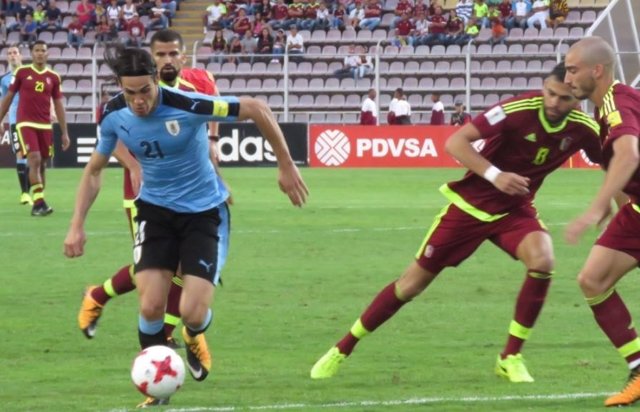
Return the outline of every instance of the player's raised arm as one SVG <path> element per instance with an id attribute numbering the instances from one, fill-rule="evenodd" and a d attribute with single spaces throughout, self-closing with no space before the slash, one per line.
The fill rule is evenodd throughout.
<path id="1" fill-rule="evenodd" d="M 471 143 L 483 137 L 477 127 L 470 122 L 458 130 L 448 139 L 445 145 L 445 150 L 465 167 L 480 176 L 482 176 L 502 192 L 512 195 L 526 195 L 529 191 L 528 187 L 529 183 L 529 179 L 514 173 L 506 172 L 501 171 L 484 157 L 478 153 Z"/>
<path id="2" fill-rule="evenodd" d="M 88 211 L 98 195 L 101 185 L 101 174 L 102 170 L 108 163 L 108 157 L 98 152 L 94 152 L 84 170 L 77 192 L 74 210 L 69 229 L 64 244 L 64 255 L 71 258 L 82 256 L 84 252 L 84 245 L 86 242 L 86 236 L 84 230 L 84 224 Z"/>
<path id="3" fill-rule="evenodd" d="M 293 205 L 300 206 L 304 204 L 309 193 L 308 189 L 291 157 L 281 129 L 275 119 L 272 112 L 265 102 L 253 98 L 239 98 L 240 107 L 238 117 L 239 121 L 250 119 L 255 123 L 262 134 L 270 143 L 277 159 L 279 171 L 279 184 L 280 188 L 290 199 Z"/>

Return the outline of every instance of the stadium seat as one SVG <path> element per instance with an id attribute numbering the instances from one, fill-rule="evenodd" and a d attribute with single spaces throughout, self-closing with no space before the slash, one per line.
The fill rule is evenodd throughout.
<path id="1" fill-rule="evenodd" d="M 310 42 L 313 43 L 322 43 L 326 42 L 326 31 L 322 30 L 315 30 L 311 33 L 311 37 Z"/>
<path id="2" fill-rule="evenodd" d="M 82 97 L 78 95 L 72 95 L 68 97 L 66 104 L 66 108 L 75 110 L 76 109 L 82 109 L 84 104 L 84 101 Z"/>
<path id="3" fill-rule="evenodd" d="M 554 31 L 554 37 L 557 38 L 563 38 L 561 39 L 567 38 L 569 34 L 569 30 L 568 28 L 564 26 L 559 26 L 561 27 L 557 27 Z"/>
<path id="4" fill-rule="evenodd" d="M 298 101 L 297 106 L 302 107 L 309 108 L 314 107 L 314 98 L 312 95 L 308 94 L 304 94 L 300 96 Z M 324 95 L 327 99 L 327 104 L 328 102 L 328 96 Z M 320 96 L 319 94 L 318 97 Z"/>
<path id="5" fill-rule="evenodd" d="M 462 54 L 460 45 L 452 44 L 453 45 L 448 45 L 446 49 L 446 53 L 444 54 L 448 55 L 457 56 Z"/>
<path id="6" fill-rule="evenodd" d="M 79 93 L 92 93 L 93 89 L 91 79 L 88 79 L 84 78 L 86 79 L 81 79 L 77 81 L 76 90 Z"/>
<path id="7" fill-rule="evenodd" d="M 415 94 L 409 94 L 407 99 L 409 103 L 411 106 L 412 110 L 416 111 L 414 110 L 421 108 L 423 105 L 423 98 L 421 94 L 417 94 L 413 93 Z"/>
<path id="8" fill-rule="evenodd" d="M 252 73 L 258 75 L 264 75 L 267 73 L 266 64 L 265 62 L 254 62 L 251 69 Z"/>
<path id="9" fill-rule="evenodd" d="M 296 71 L 297 73 L 307 75 L 312 73 L 312 63 L 307 61 L 303 61 L 303 62 L 298 63 Z"/>
<path id="10" fill-rule="evenodd" d="M 569 37 L 576 40 L 581 39 L 584 35 L 584 29 L 581 27 L 572 27 L 569 31 Z"/>
<path id="11" fill-rule="evenodd" d="M 321 91 L 324 90 L 324 80 L 321 78 L 310 78 L 308 86 L 309 90 Z"/>
<path id="12" fill-rule="evenodd" d="M 340 113 L 331 112 L 326 114 L 325 121 L 327 123 L 336 124 L 340 124 L 342 121 L 342 117 L 341 113 Z"/>
<path id="13" fill-rule="evenodd" d="M 415 49 L 415 55 L 420 56 L 426 56 L 430 54 L 430 49 L 428 45 L 417 45 Z"/>
<path id="14" fill-rule="evenodd" d="M 470 106 L 472 106 L 468 109 L 472 109 L 476 110 L 484 108 L 484 99 L 483 95 L 479 94 L 472 94 L 470 98 Z"/>
<path id="15" fill-rule="evenodd" d="M 499 102 L 499 98 L 498 94 L 492 93 L 485 95 L 484 105 L 487 106 L 492 106 L 498 103 Z"/>
<path id="16" fill-rule="evenodd" d="M 283 107 L 283 99 L 282 95 L 276 94 L 272 95 L 270 95 L 268 100 L 268 104 L 272 109 L 276 108 L 280 108 Z"/>
<path id="17" fill-rule="evenodd" d="M 68 40 L 68 36 L 66 32 L 62 31 L 59 31 L 55 32 L 50 43 L 49 44 L 61 46 L 66 45 Z M 90 59 L 91 57 L 91 51 L 92 50 L 87 47 L 83 47 L 80 49 L 85 49 L 89 50 L 88 57 L 86 58 Z M 83 57 L 85 55 L 84 53 L 88 53 L 83 51 Z M 78 54 L 80 58 L 80 53 L 78 53 Z"/>
<path id="18" fill-rule="evenodd" d="M 345 124 L 357 124 L 358 122 L 358 118 L 356 114 L 354 113 L 344 113 L 342 117 L 343 120 L 341 121 Z"/>
<path id="19" fill-rule="evenodd" d="M 224 62 L 222 65 L 220 72 L 225 74 L 226 75 L 230 75 L 235 73 L 236 71 L 236 64 L 232 62 Z"/>
<path id="20" fill-rule="evenodd" d="M 294 91 L 305 91 L 310 88 L 309 87 L 308 80 L 307 78 L 297 78 L 293 80 L 293 85 L 292 87 Z"/>
<path id="21" fill-rule="evenodd" d="M 416 60 L 412 60 L 407 62 L 406 62 L 404 66 L 404 72 L 405 74 L 414 75 L 419 73 L 420 69 L 419 62 L 415 61 Z"/>
<path id="22" fill-rule="evenodd" d="M 258 78 L 249 78 L 246 85 L 246 89 L 248 89 L 254 91 L 258 91 L 262 90 L 262 80 Z"/>
<path id="23" fill-rule="evenodd" d="M 239 75 L 246 75 L 252 72 L 252 68 L 250 63 L 248 62 L 240 62 L 237 66 L 235 72 Z"/>
<path id="24" fill-rule="evenodd" d="M 493 77 L 486 77 L 481 80 L 480 88 L 484 89 L 489 90 L 494 90 L 496 87 L 496 79 Z"/>
<path id="25" fill-rule="evenodd" d="M 401 58 L 410 58 L 415 56 L 414 46 L 403 46 L 399 49 L 398 53 L 398 57 Z"/>
<path id="26" fill-rule="evenodd" d="M 507 60 L 498 60 L 496 66 L 496 72 L 503 73 L 507 73 L 511 72 L 511 61 Z"/>
<path id="27" fill-rule="evenodd" d="M 533 77 L 529 79 L 528 84 L 528 88 L 532 90 L 538 90 L 542 89 L 543 81 L 542 77 Z"/>
<path id="28" fill-rule="evenodd" d="M 525 89 L 528 87 L 527 84 L 527 79 L 524 77 L 516 77 L 512 80 L 512 84 L 511 87 L 515 89 Z"/>
<path id="29" fill-rule="evenodd" d="M 556 53 L 555 49 L 555 45 L 548 43 L 544 43 L 539 46 L 539 53 L 542 54 L 554 54 Z"/>
<path id="30" fill-rule="evenodd" d="M 434 72 L 435 70 L 435 64 L 432 60 L 428 60 L 426 61 L 422 61 L 420 65 L 420 72 L 424 74 L 425 75 L 427 75 Z"/>
<path id="31" fill-rule="evenodd" d="M 355 43 L 356 41 L 356 31 L 351 27 L 346 27 L 342 34 L 341 41 L 341 42 L 346 43 Z"/>
<path id="32" fill-rule="evenodd" d="M 230 89 L 234 91 L 236 94 L 243 91 L 246 87 L 246 79 L 244 78 L 237 77 L 232 80 L 230 87 Z"/>
<path id="33" fill-rule="evenodd" d="M 410 91 L 417 90 L 418 88 L 418 79 L 414 77 L 406 77 L 403 82 L 403 86 L 402 86 L 405 91 Z"/>
<path id="34" fill-rule="evenodd" d="M 266 78 L 263 80 L 262 87 L 265 90 L 276 90 L 277 88 L 277 80 L 273 78 Z"/>
<path id="35" fill-rule="evenodd" d="M 492 60 L 486 60 L 481 63 L 481 67 L 480 70 L 481 72 L 492 73 L 496 71 L 496 62 Z"/>
<path id="36" fill-rule="evenodd" d="M 339 90 L 340 88 L 340 79 L 334 78 L 336 77 L 332 77 L 327 79 L 326 79 L 324 87 L 327 90 Z"/>
<path id="37" fill-rule="evenodd" d="M 372 39 L 372 31 L 367 29 L 361 29 L 357 34 L 356 38 L 357 42 L 370 42 Z"/>
<path id="38" fill-rule="evenodd" d="M 305 53 L 305 58 L 314 59 L 320 57 L 318 56 L 322 54 L 322 49 L 320 45 L 310 45 L 306 48 Z M 316 30 L 314 33 L 317 32 Z"/>
<path id="39" fill-rule="evenodd" d="M 340 86 L 341 90 L 348 91 L 349 91 L 356 88 L 355 85 L 355 80 L 352 78 L 342 78 Z"/>
<path id="40" fill-rule="evenodd" d="M 456 60 L 452 62 L 451 63 L 450 68 L 450 72 L 453 73 L 464 73 L 466 69 L 466 65 L 465 61 L 461 60 Z"/>
<path id="41" fill-rule="evenodd" d="M 397 74 L 404 73 L 404 63 L 401 61 L 393 61 L 390 65 L 389 69 L 389 73 Z"/>
<path id="42" fill-rule="evenodd" d="M 446 51 L 445 46 L 441 45 L 433 45 L 432 47 L 431 45 L 431 50 L 430 54 L 433 56 L 438 56 L 445 55 Z"/>
<path id="43" fill-rule="evenodd" d="M 311 113 L 310 118 L 309 116 L 309 121 L 311 124 L 324 123 L 325 121 L 325 114 L 323 113 Z"/>
<path id="44" fill-rule="evenodd" d="M 325 42 L 335 44 L 341 41 L 341 34 L 340 30 L 335 29 L 331 29 L 326 32 L 326 35 Z"/>
<path id="45" fill-rule="evenodd" d="M 217 78 L 216 80 L 216 84 L 219 90 L 224 93 L 226 91 L 230 88 L 230 80 L 227 78 Z"/>
<path id="46" fill-rule="evenodd" d="M 513 43 L 515 44 L 510 44 L 508 48 L 508 54 L 513 55 L 518 55 L 523 53 L 523 45 L 519 43 Z"/>
<path id="47" fill-rule="evenodd" d="M 432 77 L 421 77 L 419 81 L 418 88 L 422 90 L 429 90 L 433 88 L 434 86 L 434 82 Z"/>
<path id="48" fill-rule="evenodd" d="M 82 76 L 84 72 L 84 67 L 82 64 L 78 63 L 71 63 L 68 67 L 67 75 L 72 76 Z"/>
<path id="49" fill-rule="evenodd" d="M 344 95 L 340 94 L 335 94 L 331 95 L 328 107 L 341 108 L 345 106 L 346 99 Z M 318 106 L 318 107 L 322 107 L 323 106 Z"/>
<path id="50" fill-rule="evenodd" d="M 523 53 L 526 54 L 533 55 L 537 55 L 539 52 L 539 48 L 537 44 L 533 43 L 529 43 L 524 46 L 524 50 Z"/>
<path id="51" fill-rule="evenodd" d="M 597 16 L 595 11 L 591 10 L 587 10 L 583 12 L 582 12 L 580 21 L 583 23 L 591 24 L 596 20 Z"/>
<path id="52" fill-rule="evenodd" d="M 63 91 L 64 92 L 76 91 L 76 81 L 73 79 L 64 79 L 61 86 Z M 62 75 L 59 71 L 58 73 Z"/>
<path id="53" fill-rule="evenodd" d="M 434 71 L 437 73 L 448 73 L 450 69 L 450 62 L 445 60 L 441 60 L 436 63 Z"/>
<path id="54" fill-rule="evenodd" d="M 434 89 L 438 90 L 443 91 L 447 90 L 449 87 L 449 79 L 446 77 L 440 77 L 435 79 L 434 85 Z"/>
<path id="55" fill-rule="evenodd" d="M 504 90 L 505 89 L 510 89 L 512 86 L 512 82 L 511 78 L 507 77 L 500 77 L 496 82 L 495 88 L 498 89 Z"/>
<path id="56" fill-rule="evenodd" d="M 541 72 L 542 70 L 542 62 L 539 60 L 530 60 L 527 64 L 527 66 L 526 71 L 533 72 Z"/>
<path id="57" fill-rule="evenodd" d="M 451 80 L 449 88 L 453 90 L 464 90 L 465 88 L 466 82 L 464 78 L 460 77 L 455 77 L 451 79 Z"/>
<path id="58" fill-rule="evenodd" d="M 53 70 L 59 74 L 62 77 L 66 76 L 68 68 L 66 63 L 57 63 L 53 65 Z M 67 90 L 73 90 L 75 87 L 75 81 L 73 81 L 73 87 L 69 87 L 70 85 L 66 87 L 64 87 L 66 91 Z M 64 86 L 64 79 L 62 85 Z"/>
<path id="59" fill-rule="evenodd" d="M 389 77 L 391 78 L 387 78 L 387 89 L 395 90 L 402 87 L 402 79 L 399 77 Z"/>
<path id="60" fill-rule="evenodd" d="M 359 108 L 362 100 L 360 96 L 356 94 L 350 94 L 346 96 L 345 106 L 348 107 L 352 107 Z"/>
<path id="61" fill-rule="evenodd" d="M 523 37 L 524 40 L 534 40 L 538 38 L 539 34 L 538 29 L 534 27 L 530 27 L 526 29 L 525 29 Z"/>
<path id="62" fill-rule="evenodd" d="M 502 44 L 497 44 L 493 46 L 492 54 L 495 56 L 496 55 L 503 55 L 508 53 L 508 50 L 506 45 Z"/>

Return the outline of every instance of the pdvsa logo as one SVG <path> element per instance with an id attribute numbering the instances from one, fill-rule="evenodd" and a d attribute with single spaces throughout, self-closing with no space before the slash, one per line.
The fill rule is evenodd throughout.
<path id="1" fill-rule="evenodd" d="M 349 157 L 351 150 L 349 139 L 341 130 L 326 130 L 319 134 L 314 146 L 314 151 L 319 161 L 326 166 L 338 166 L 344 163 Z"/>

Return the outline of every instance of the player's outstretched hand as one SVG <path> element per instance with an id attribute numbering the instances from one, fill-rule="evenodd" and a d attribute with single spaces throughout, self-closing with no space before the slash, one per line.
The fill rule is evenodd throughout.
<path id="1" fill-rule="evenodd" d="M 83 229 L 76 229 L 70 228 L 65 239 L 64 244 L 64 252 L 65 256 L 70 258 L 79 257 L 83 255 L 84 251 L 84 246 L 86 242 L 86 237 L 85 233 Z"/>
<path id="2" fill-rule="evenodd" d="M 279 168 L 279 176 L 278 180 L 280 189 L 288 196 L 292 204 L 295 206 L 301 207 L 306 201 L 307 196 L 309 195 L 309 191 L 297 167 L 292 163 L 289 165 Z"/>
<path id="3" fill-rule="evenodd" d="M 496 188 L 505 193 L 511 195 L 519 195 L 521 196 L 529 194 L 529 187 L 530 179 L 511 172 L 500 172 L 496 178 L 494 184 Z"/>

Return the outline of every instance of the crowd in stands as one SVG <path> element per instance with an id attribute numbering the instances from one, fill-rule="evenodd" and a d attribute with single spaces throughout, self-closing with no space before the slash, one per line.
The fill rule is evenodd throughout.
<path id="1" fill-rule="evenodd" d="M 147 31 L 169 27 L 178 7 L 177 0 L 81 0 L 75 3 L 73 9 L 69 10 L 71 17 L 66 25 L 63 13 L 54 0 L 38 0 L 34 8 L 28 0 L 6 0 L 3 5 L 0 24 L 0 28 L 4 27 L 2 35 L 6 39 L 6 31 L 19 31 L 22 45 L 28 45 L 37 39 L 39 33 L 43 31 L 51 31 L 66 30 L 68 34 L 68 46 L 73 47 L 79 47 L 83 46 L 86 34 L 91 31 L 95 31 L 96 40 L 106 42 L 121 38 L 126 44 L 141 46 Z M 146 16 L 147 24 L 142 24 L 140 16 Z M 6 23 L 9 17 L 13 18 L 11 24 Z M 119 37 L 118 32 L 127 33 Z"/>
<path id="2" fill-rule="evenodd" d="M 292 54 L 304 53 L 304 46 L 301 36 L 298 41 L 299 30 L 319 30 L 352 28 L 357 31 L 364 29 L 373 31 L 381 25 L 383 14 L 383 0 L 329 0 L 325 1 L 307 0 L 274 0 L 244 0 L 229 1 L 213 0 L 213 4 L 207 8 L 203 16 L 204 31 L 212 30 L 216 32 L 213 48 L 217 56 L 234 52 L 246 53 L 248 47 L 231 50 L 231 45 L 235 39 L 242 39 L 248 31 L 254 39 L 256 52 L 266 54 L 279 54 L 286 49 Z M 532 27 L 546 28 L 555 27 L 563 23 L 569 11 L 567 0 L 459 0 L 453 9 L 445 10 L 439 0 L 398 0 L 389 28 L 394 36 L 393 44 L 401 46 L 464 44 L 478 35 L 482 28 L 491 29 L 490 44 L 504 43 L 510 30 L 515 27 L 525 28 Z M 232 32 L 231 38 L 224 38 L 224 29 Z"/>

